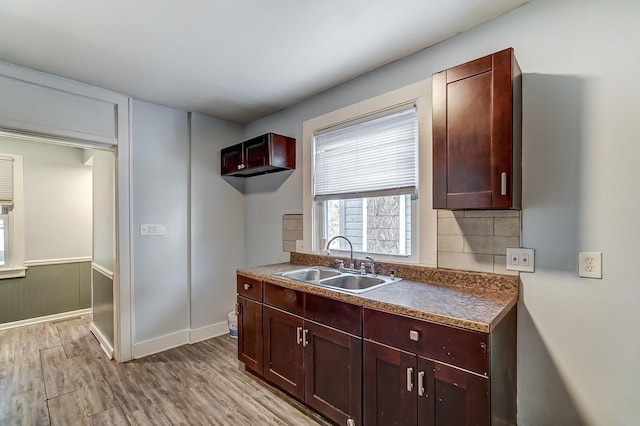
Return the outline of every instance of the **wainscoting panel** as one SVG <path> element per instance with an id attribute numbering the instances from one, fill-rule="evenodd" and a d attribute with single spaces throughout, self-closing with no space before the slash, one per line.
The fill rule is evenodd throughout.
<path id="1" fill-rule="evenodd" d="M 107 341 L 108 345 L 113 347 L 114 341 L 114 311 L 113 288 L 113 279 L 111 273 L 94 264 L 93 269 L 93 324 Z"/>
<path id="2" fill-rule="evenodd" d="M 0 323 L 5 323 L 89 308 L 91 304 L 90 292 L 91 286 L 90 276 L 91 262 L 85 261 L 82 262 L 29 266 L 23 278 L 0 279 Z"/>

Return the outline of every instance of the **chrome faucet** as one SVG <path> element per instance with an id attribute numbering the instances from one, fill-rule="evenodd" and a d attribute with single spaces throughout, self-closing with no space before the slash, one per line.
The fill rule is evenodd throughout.
<path id="1" fill-rule="evenodd" d="M 328 255 L 332 254 L 330 252 L 330 246 L 333 241 L 339 238 L 346 240 L 350 247 L 350 262 L 349 267 L 350 269 L 354 269 L 353 247 L 351 242 L 347 237 L 340 235 L 334 237 L 329 240 L 326 247 L 327 253 Z"/>
<path id="2" fill-rule="evenodd" d="M 372 276 L 376 277 L 377 276 L 374 259 L 370 256 L 366 256 L 365 259 L 369 260 L 368 266 L 369 265 L 370 267 Z"/>

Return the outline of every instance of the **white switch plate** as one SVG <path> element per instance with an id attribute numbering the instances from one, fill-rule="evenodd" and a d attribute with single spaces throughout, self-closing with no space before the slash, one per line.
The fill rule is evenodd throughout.
<path id="1" fill-rule="evenodd" d="M 533 249 L 521 248 L 507 248 L 506 263 L 506 269 L 510 270 L 528 272 L 534 272 L 535 258 Z"/>
<path id="2" fill-rule="evenodd" d="M 296 240 L 296 252 L 303 252 L 304 248 L 304 241 L 302 240 Z"/>
<path id="3" fill-rule="evenodd" d="M 602 252 L 579 252 L 579 276 L 582 277 L 591 278 L 602 279 Z"/>
<path id="4" fill-rule="evenodd" d="M 140 236 L 161 236 L 166 235 L 166 226 L 159 224 L 140 224 Z"/>

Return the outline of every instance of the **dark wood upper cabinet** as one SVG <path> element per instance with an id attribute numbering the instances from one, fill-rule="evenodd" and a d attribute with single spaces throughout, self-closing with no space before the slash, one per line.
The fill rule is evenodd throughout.
<path id="1" fill-rule="evenodd" d="M 510 48 L 437 73 L 433 75 L 433 207 L 437 209 L 461 210 L 470 209 L 519 209 L 521 202 L 521 91 L 521 72 L 513 52 Z"/>
<path id="2" fill-rule="evenodd" d="M 295 161 L 296 155 L 295 151 L 296 139 L 273 133 L 268 133 L 226 148 L 221 150 L 221 172 L 223 176 L 230 176 L 247 177 L 286 170 L 295 169 Z"/>

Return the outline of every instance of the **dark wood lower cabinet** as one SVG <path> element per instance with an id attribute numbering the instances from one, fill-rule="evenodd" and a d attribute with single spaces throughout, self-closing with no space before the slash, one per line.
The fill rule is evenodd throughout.
<path id="1" fill-rule="evenodd" d="M 263 325 L 262 304 L 258 302 L 242 296 L 238 296 L 238 357 L 240 361 L 244 363 L 246 368 L 253 371 L 259 375 L 263 375 Z"/>
<path id="2" fill-rule="evenodd" d="M 238 277 L 238 299 L 239 323 L 238 356 L 248 369 L 295 397 L 339 425 L 483 426 L 516 424 L 516 308 L 511 309 L 489 333 L 463 329 L 388 312 L 379 311 L 274 284 Z"/>
<path id="3" fill-rule="evenodd" d="M 304 360 L 305 366 L 305 402 L 310 406 L 337 423 L 345 426 L 350 418 L 355 421 L 354 425 L 361 425 L 362 399 L 362 339 L 334 329 L 306 320 L 304 326 L 306 343 Z"/>
<path id="4" fill-rule="evenodd" d="M 443 425 L 467 426 L 474 425 L 490 425 L 489 383 L 486 377 L 434 361 L 394 348 L 365 340 L 364 345 L 364 425 L 418 425 L 422 426 Z"/>
<path id="5" fill-rule="evenodd" d="M 371 342 L 364 341 L 364 424 L 372 426 L 401 425 L 410 425 L 415 426 L 417 421 L 417 399 L 414 392 L 407 390 L 407 371 L 411 369 L 416 370 L 416 356 L 412 354 L 390 347 Z"/>
<path id="6" fill-rule="evenodd" d="M 268 380 L 299 399 L 304 399 L 304 365 L 302 340 L 303 336 L 303 318 L 271 307 L 264 306 L 263 311 L 264 339 L 264 377 Z"/>
<path id="7" fill-rule="evenodd" d="M 264 378 L 307 404 L 338 424 L 347 424 L 347 420 L 353 419 L 356 425 L 361 425 L 362 389 L 362 339 L 302 318 L 284 311 L 265 306 L 263 311 L 264 333 Z"/>

